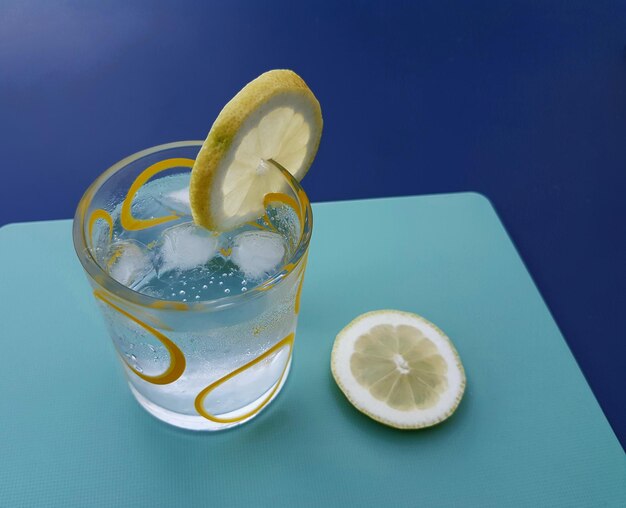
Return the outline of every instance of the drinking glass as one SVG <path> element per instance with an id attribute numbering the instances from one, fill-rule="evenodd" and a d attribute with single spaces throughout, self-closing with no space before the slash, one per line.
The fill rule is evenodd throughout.
<path id="1" fill-rule="evenodd" d="M 178 427 L 197 430 L 218 430 L 236 426 L 253 418 L 278 395 L 289 373 L 309 243 L 312 231 L 312 212 L 307 196 L 298 182 L 279 164 L 271 161 L 272 170 L 280 171 L 285 179 L 284 189 L 267 195 L 265 217 L 256 222 L 256 227 L 276 230 L 280 227 L 288 245 L 285 261 L 275 273 L 248 291 L 214 299 L 189 302 L 165 300 L 136 291 L 114 279 L 107 269 L 111 245 L 117 233 L 129 226 L 150 238 L 169 223 L 191 218 L 178 215 L 139 217 L 137 190 L 141 184 L 171 174 L 189 175 L 202 141 L 185 141 L 156 146 L 125 158 L 100 175 L 87 190 L 79 203 L 73 223 L 74 246 L 104 320 L 132 393 L 141 406 L 157 418 Z M 284 219 L 281 227 L 275 224 L 278 214 Z"/>

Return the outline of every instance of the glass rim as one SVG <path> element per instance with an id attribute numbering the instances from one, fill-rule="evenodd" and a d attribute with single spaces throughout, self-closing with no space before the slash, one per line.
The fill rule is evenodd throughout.
<path id="1" fill-rule="evenodd" d="M 284 262 L 282 269 L 248 291 L 215 299 L 184 302 L 156 298 L 136 291 L 117 281 L 106 272 L 96 260 L 88 246 L 85 228 L 86 213 L 94 196 L 106 181 L 132 163 L 146 156 L 170 149 L 190 147 L 201 147 L 204 140 L 188 140 L 157 145 L 137 152 L 128 156 L 109 167 L 92 182 L 82 196 L 77 207 L 73 221 L 72 232 L 74 249 L 87 275 L 97 284 L 109 292 L 127 302 L 143 307 L 152 307 L 161 310 L 198 311 L 216 310 L 239 304 L 255 298 L 279 285 L 291 272 L 284 273 L 287 265 L 297 267 L 307 251 L 312 234 L 312 209 L 306 193 L 298 181 L 287 171 L 276 165 L 276 169 L 282 171 L 294 191 L 295 198 L 299 205 L 304 205 L 303 223 L 309 225 L 304 230 L 291 257 Z M 305 196 L 305 201 L 301 200 L 300 193 Z"/>

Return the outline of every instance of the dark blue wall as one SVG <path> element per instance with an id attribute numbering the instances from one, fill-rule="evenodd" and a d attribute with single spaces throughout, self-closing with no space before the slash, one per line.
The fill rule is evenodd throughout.
<path id="1" fill-rule="evenodd" d="M 3 157 L 0 190 L 0 223 L 71 217 L 80 195 L 97 174 L 121 158 L 143 148 L 174 140 L 204 138 L 220 107 L 246 82 L 268 68 L 291 67 L 305 78 L 324 106 L 325 130 L 318 158 L 304 183 L 313 201 L 473 190 L 490 197 L 520 251 L 623 445 L 626 441 L 626 226 L 626 57 L 626 2 L 514 1 L 329 2 L 117 2 L 3 1 L 0 5 L 0 144 Z"/>

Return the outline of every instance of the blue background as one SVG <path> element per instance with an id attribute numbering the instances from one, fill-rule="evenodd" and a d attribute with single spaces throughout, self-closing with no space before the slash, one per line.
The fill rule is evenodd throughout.
<path id="1" fill-rule="evenodd" d="M 268 68 L 292 67 L 308 82 L 323 106 L 325 129 L 318 157 L 304 184 L 312 200 L 320 201 L 471 190 L 484 193 L 494 204 L 537 283 L 622 445 L 626 444 L 626 319 L 625 315 L 626 259 L 626 2 L 513 2 L 509 1 L 331 2 L 139 2 L 4 1 L 0 5 L 0 146 L 3 159 L 0 192 L 0 223 L 71 217 L 82 192 L 95 177 L 114 162 L 138 150 L 169 141 L 203 138 L 222 106 L 245 83 Z"/>

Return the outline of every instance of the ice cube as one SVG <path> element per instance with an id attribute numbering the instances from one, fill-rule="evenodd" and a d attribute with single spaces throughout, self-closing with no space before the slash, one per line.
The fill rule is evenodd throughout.
<path id="1" fill-rule="evenodd" d="M 283 237 L 279 234 L 266 231 L 248 231 L 240 234 L 234 239 L 231 256 L 232 261 L 237 265 L 247 278 L 254 280 L 258 280 L 265 276 L 270 275 L 282 261 L 285 254 L 285 248 Z"/>
<path id="2" fill-rule="evenodd" d="M 110 276 L 122 284 L 132 289 L 138 289 L 144 281 L 147 281 L 154 277 L 155 273 L 153 262 L 146 246 L 135 240 L 126 240 L 116 242 L 110 246 L 106 268 Z"/>
<path id="3" fill-rule="evenodd" d="M 133 199 L 132 209 L 134 216 L 141 219 L 145 219 L 175 214 L 188 217 L 191 213 L 189 199 L 189 173 L 181 173 L 158 178 L 150 181 L 143 185 L 137 192 Z"/>
<path id="4" fill-rule="evenodd" d="M 189 192 L 189 186 L 173 191 L 165 193 L 157 199 L 163 206 L 169 210 L 184 216 L 190 216 L 191 212 Z"/>
<path id="5" fill-rule="evenodd" d="M 218 238 L 213 232 L 189 222 L 169 228 L 162 232 L 157 248 L 157 269 L 159 276 L 167 272 L 174 270 L 187 271 L 205 265 L 217 254 L 218 244 Z"/>

